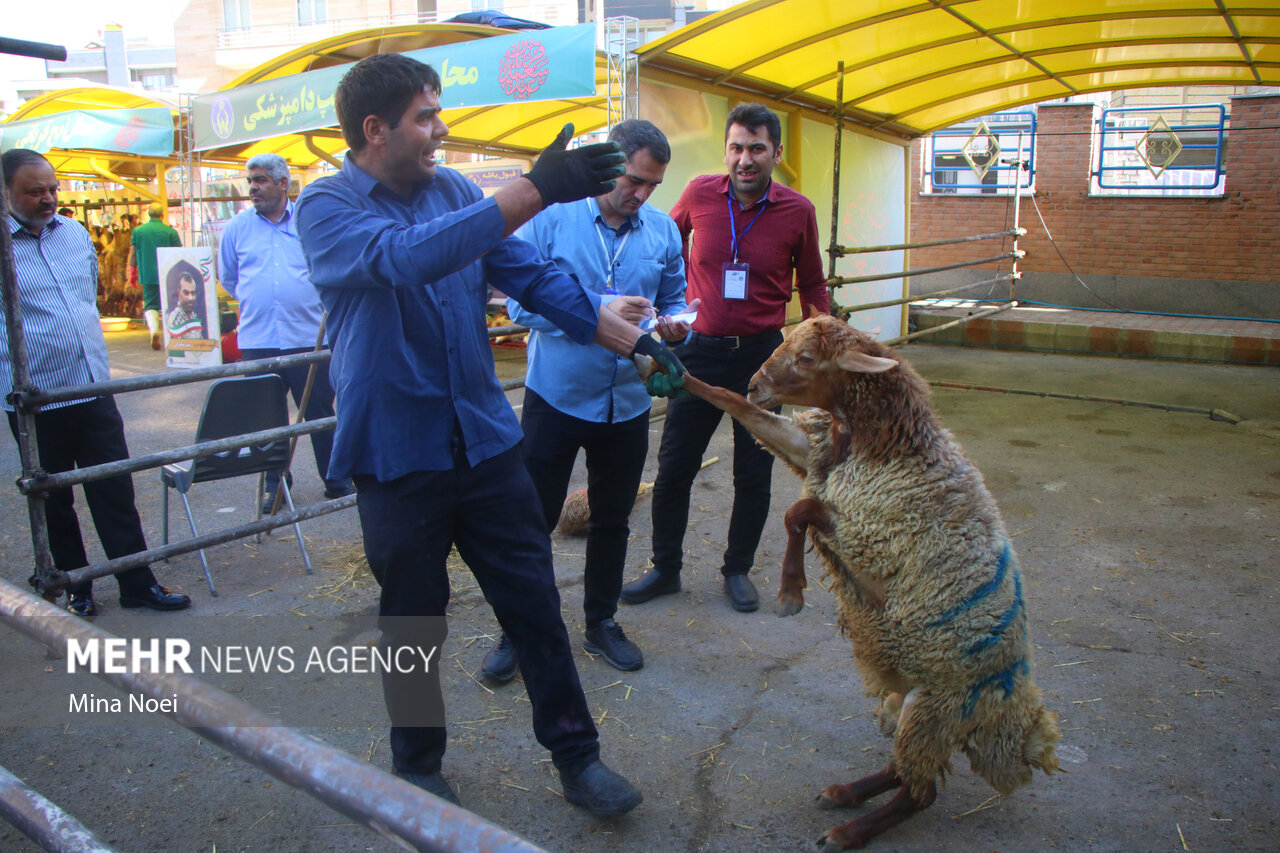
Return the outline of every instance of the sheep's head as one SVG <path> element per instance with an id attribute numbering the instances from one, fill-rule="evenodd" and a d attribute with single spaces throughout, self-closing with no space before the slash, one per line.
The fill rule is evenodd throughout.
<path id="1" fill-rule="evenodd" d="M 882 373 L 898 367 L 899 361 L 881 354 L 889 351 L 870 337 L 836 318 L 820 314 L 797 326 L 750 381 L 748 400 L 764 408 L 785 404 L 817 407 L 839 414 L 847 394 L 848 381 L 856 375 Z"/>

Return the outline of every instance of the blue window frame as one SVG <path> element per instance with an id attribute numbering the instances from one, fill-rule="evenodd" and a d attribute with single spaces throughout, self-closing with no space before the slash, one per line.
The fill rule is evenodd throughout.
<path id="1" fill-rule="evenodd" d="M 1033 185 L 1035 168 L 1036 114 L 1034 110 L 1020 110 L 991 114 L 960 123 L 930 134 L 923 149 L 922 193 L 931 194 L 956 194 L 961 195 L 1012 194 L 1017 186 L 1024 190 Z M 1015 160 L 1028 167 L 1020 172 Z"/>
<path id="2" fill-rule="evenodd" d="M 1222 195 L 1225 180 L 1223 166 L 1228 116 L 1222 103 L 1104 109 L 1096 125 L 1095 166 L 1092 173 L 1092 192 L 1104 195 Z"/>

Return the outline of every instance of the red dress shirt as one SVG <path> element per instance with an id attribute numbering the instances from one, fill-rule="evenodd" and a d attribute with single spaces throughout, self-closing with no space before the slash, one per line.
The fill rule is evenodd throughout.
<path id="1" fill-rule="evenodd" d="M 825 313 L 829 311 L 829 297 L 819 246 L 814 206 L 804 195 L 773 181 L 762 199 L 744 211 L 730 197 L 730 182 L 728 174 L 697 176 L 688 185 L 670 212 L 683 238 L 688 286 L 687 301 L 702 298 L 693 329 L 708 336 L 753 335 L 782 328 L 792 293 L 793 272 L 800 293 L 803 317 L 809 316 L 808 306 Z M 738 261 L 749 265 L 746 300 L 725 300 L 723 264 L 733 261 L 729 206 L 733 204 L 733 225 L 738 237 Z"/>

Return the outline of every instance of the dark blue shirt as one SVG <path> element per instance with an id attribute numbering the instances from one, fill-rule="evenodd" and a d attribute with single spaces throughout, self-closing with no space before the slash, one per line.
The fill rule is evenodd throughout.
<path id="1" fill-rule="evenodd" d="M 593 340 L 600 302 L 519 238 L 504 237 L 505 223 L 496 203 L 458 172 L 438 166 L 435 179 L 417 187 L 411 197 L 402 197 L 364 172 L 348 156 L 340 173 L 314 181 L 299 197 L 296 209 L 298 230 L 314 284 L 328 312 L 327 328 L 333 353 L 330 368 L 338 419 L 328 477 L 367 474 L 386 482 L 413 472 L 452 469 L 455 424 L 465 444 L 467 461 L 471 466 L 513 447 L 521 438 L 520 426 L 497 380 L 486 328 L 487 282 L 554 323 L 580 344 Z"/>

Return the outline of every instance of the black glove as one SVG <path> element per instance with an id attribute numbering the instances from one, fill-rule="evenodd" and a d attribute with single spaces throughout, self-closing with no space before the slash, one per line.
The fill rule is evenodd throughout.
<path id="1" fill-rule="evenodd" d="M 656 340 L 647 334 L 642 334 L 636 342 L 630 355 L 633 359 L 638 355 L 646 356 L 654 360 L 665 372 L 655 371 L 645 382 L 646 391 L 653 397 L 677 397 L 688 396 L 688 392 L 683 389 L 685 368 L 675 354 L 665 343 Z"/>
<path id="2" fill-rule="evenodd" d="M 573 135 L 574 127 L 571 123 L 565 125 L 555 139 L 540 155 L 533 167 L 525 176 L 535 185 L 542 197 L 544 206 L 598 196 L 614 189 L 615 179 L 625 174 L 624 157 L 617 142 L 597 143 L 566 151 L 566 145 Z"/>

